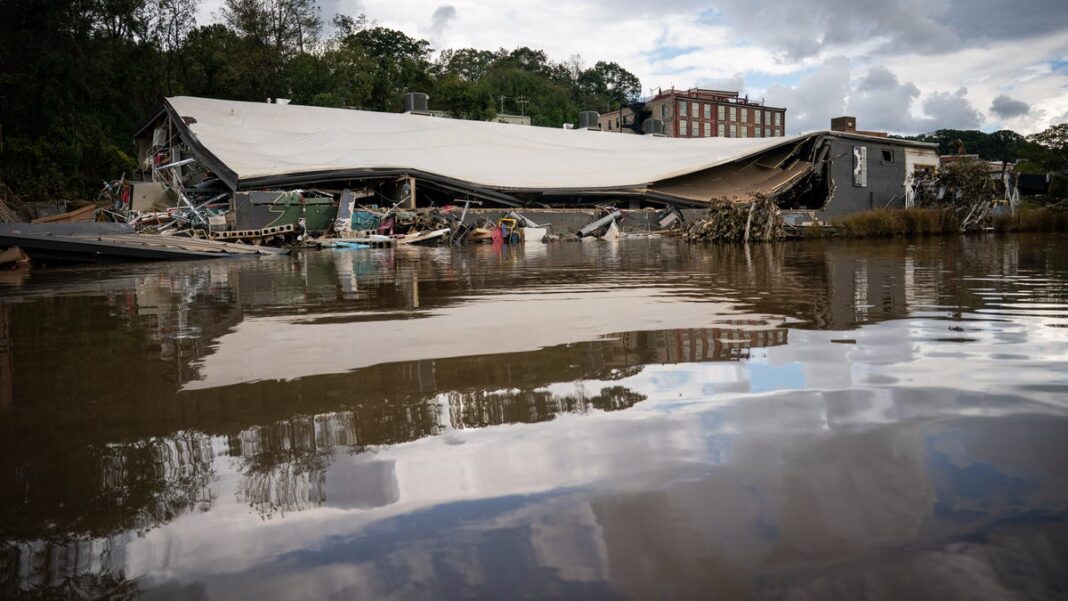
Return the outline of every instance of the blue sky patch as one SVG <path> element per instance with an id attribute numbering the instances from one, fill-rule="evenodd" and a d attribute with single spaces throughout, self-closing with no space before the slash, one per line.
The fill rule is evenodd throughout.
<path id="1" fill-rule="evenodd" d="M 678 47 L 668 46 L 659 46 L 646 54 L 655 62 L 667 61 L 696 51 L 701 48 L 697 46 Z"/>

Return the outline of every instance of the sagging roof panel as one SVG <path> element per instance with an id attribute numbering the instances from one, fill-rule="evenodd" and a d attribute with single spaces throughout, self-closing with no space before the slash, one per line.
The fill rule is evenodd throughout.
<path id="1" fill-rule="evenodd" d="M 185 97 L 166 98 L 167 107 L 202 158 L 235 188 L 245 184 L 268 185 L 271 180 L 290 180 L 315 173 L 327 179 L 331 174 L 401 170 L 431 174 L 491 189 L 520 191 L 631 188 L 686 175 L 745 158 L 816 135 L 770 138 L 706 138 L 678 139 L 437 118 L 428 116 Z"/>

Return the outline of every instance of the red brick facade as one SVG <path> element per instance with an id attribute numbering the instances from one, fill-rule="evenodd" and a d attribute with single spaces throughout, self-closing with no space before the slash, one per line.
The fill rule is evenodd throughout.
<path id="1" fill-rule="evenodd" d="M 785 108 L 771 107 L 738 96 L 737 92 L 698 89 L 686 90 L 665 90 L 645 103 L 645 109 L 651 113 L 651 117 L 664 123 L 667 137 L 775 137 L 785 135 Z M 631 122 L 634 117 L 629 108 L 603 114 L 599 120 L 601 130 L 630 133 L 624 122 Z"/>

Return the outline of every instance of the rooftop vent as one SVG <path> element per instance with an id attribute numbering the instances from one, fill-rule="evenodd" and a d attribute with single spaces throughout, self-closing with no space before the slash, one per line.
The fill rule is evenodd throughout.
<path id="1" fill-rule="evenodd" d="M 599 117 L 599 113 L 595 111 L 584 111 L 580 113 L 579 118 L 578 129 L 599 130 L 600 128 L 598 121 Z"/>
<path id="2" fill-rule="evenodd" d="M 404 113 L 426 115 L 430 115 L 429 106 L 429 97 L 426 93 L 416 92 L 409 92 L 404 95 Z"/>

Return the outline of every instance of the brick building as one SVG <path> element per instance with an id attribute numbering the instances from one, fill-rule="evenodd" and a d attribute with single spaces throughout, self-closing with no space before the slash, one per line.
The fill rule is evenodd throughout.
<path id="1" fill-rule="evenodd" d="M 665 136 L 673 137 L 776 137 L 785 135 L 785 108 L 765 106 L 762 102 L 751 101 L 746 97 L 740 97 L 737 92 L 693 88 L 688 90 L 668 89 L 645 101 L 641 108 L 641 114 L 637 115 L 634 108 L 626 107 L 600 115 L 598 122 L 602 131 L 629 133 L 642 133 L 641 122 L 650 117 L 663 123 Z"/>

